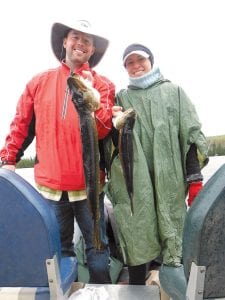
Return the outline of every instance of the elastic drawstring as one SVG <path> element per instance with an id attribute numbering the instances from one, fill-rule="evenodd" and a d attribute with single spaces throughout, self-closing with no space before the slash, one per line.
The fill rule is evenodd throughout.
<path id="1" fill-rule="evenodd" d="M 67 108 L 68 101 L 69 89 L 68 85 L 67 83 L 64 99 L 63 104 L 62 115 L 62 119 L 65 119 Z M 70 70 L 70 75 L 68 76 L 72 76 L 75 74 L 71 71 Z"/>
<path id="2" fill-rule="evenodd" d="M 67 109 L 68 99 L 69 89 L 68 85 L 67 85 L 65 93 L 63 105 L 62 114 L 62 119 L 65 119 Z"/>

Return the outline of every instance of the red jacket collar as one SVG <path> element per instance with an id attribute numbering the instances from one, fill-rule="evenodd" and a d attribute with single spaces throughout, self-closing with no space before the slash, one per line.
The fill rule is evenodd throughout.
<path id="1" fill-rule="evenodd" d="M 76 69 L 76 74 L 82 75 L 82 71 L 88 71 L 92 72 L 92 69 L 90 67 L 88 62 L 86 63 L 84 63 L 80 68 Z M 70 67 L 63 61 L 61 62 L 63 71 L 65 71 L 68 75 L 70 72 Z"/>

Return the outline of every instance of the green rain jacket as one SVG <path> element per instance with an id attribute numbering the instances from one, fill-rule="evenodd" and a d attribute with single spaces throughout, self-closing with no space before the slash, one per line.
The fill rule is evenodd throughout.
<path id="1" fill-rule="evenodd" d="M 126 90 L 121 90 L 117 95 L 117 104 L 126 109 L 133 107 L 137 114 L 133 134 L 134 160 L 134 214 L 131 215 L 130 201 L 127 192 L 118 154 L 114 159 L 111 166 L 110 177 L 106 189 L 106 193 L 113 205 L 119 241 L 124 262 L 129 265 L 139 265 L 150 261 L 161 255 L 164 264 L 173 266 L 181 263 L 182 249 L 182 236 L 186 207 L 185 201 L 187 188 L 186 179 L 186 155 L 190 147 L 191 143 L 195 143 L 203 160 L 207 161 L 207 143 L 205 137 L 201 131 L 201 126 L 195 108 L 183 90 L 178 86 L 161 77 L 145 89 L 138 89 L 131 86 Z"/>

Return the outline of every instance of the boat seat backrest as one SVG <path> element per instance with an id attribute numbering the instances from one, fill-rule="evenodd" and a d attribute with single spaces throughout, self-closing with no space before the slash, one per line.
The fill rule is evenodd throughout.
<path id="1" fill-rule="evenodd" d="M 48 278 L 46 268 L 46 259 L 49 259 L 56 255 L 59 266 L 60 264 L 60 244 L 58 227 L 55 215 L 47 203 L 34 187 L 33 187 L 17 174 L 11 171 L 4 169 L 0 169 L 0 287 L 48 287 Z"/>
<path id="2" fill-rule="evenodd" d="M 183 238 L 183 259 L 185 276 L 188 282 L 192 261 L 198 266 L 205 266 L 206 268 L 204 284 L 204 299 L 225 298 L 225 163 L 218 170 L 209 180 L 205 185 L 201 192 L 197 196 L 188 212 L 185 223 Z"/>

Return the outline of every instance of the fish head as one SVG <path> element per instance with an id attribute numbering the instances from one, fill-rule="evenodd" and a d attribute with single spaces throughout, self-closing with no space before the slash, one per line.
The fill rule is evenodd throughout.
<path id="1" fill-rule="evenodd" d="M 86 86 L 84 80 L 77 74 L 73 74 L 72 76 L 68 77 L 67 81 L 72 97 L 72 101 L 77 105 L 84 105 L 83 110 L 88 110 L 89 112 L 93 112 L 100 108 L 100 103 L 97 99 L 94 93 L 94 89 Z"/>
<path id="2" fill-rule="evenodd" d="M 72 98 L 72 100 L 75 105 L 77 109 L 80 109 L 84 107 L 84 101 L 83 94 L 79 88 L 78 89 L 76 84 L 75 83 L 74 78 L 75 77 L 71 76 L 69 78 L 68 76 L 67 82 Z"/>
<path id="3" fill-rule="evenodd" d="M 136 117 L 136 111 L 132 108 L 130 108 L 126 110 L 118 120 L 117 123 L 117 128 L 118 130 L 122 129 L 125 125 L 126 123 L 126 127 L 128 127 L 132 129 L 134 126 L 135 121 Z"/>

